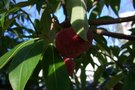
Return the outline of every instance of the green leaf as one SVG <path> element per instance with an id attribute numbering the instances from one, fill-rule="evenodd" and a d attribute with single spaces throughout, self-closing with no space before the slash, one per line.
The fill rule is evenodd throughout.
<path id="1" fill-rule="evenodd" d="M 37 39 L 33 39 L 22 43 L 16 46 L 8 52 L 6 53 L 1 57 L 0 58 L 0 69 L 4 67 L 16 54 L 17 52 L 26 46 L 32 43 L 39 38 L 35 38 Z"/>
<path id="2" fill-rule="evenodd" d="M 117 16 L 118 14 L 118 12 L 120 8 L 120 0 L 110 0 L 110 5 L 115 13 L 116 13 Z"/>
<path id="3" fill-rule="evenodd" d="M 2 13 L 1 15 L 0 13 L 0 27 L 3 27 L 4 26 L 5 14 L 6 13 Z"/>
<path id="4" fill-rule="evenodd" d="M 20 2 L 16 4 L 15 4 L 13 8 L 17 8 L 15 7 L 20 8 L 25 7 L 30 5 L 34 5 L 37 1 L 38 0 L 28 0 L 30 1 L 26 1 Z"/>
<path id="5" fill-rule="evenodd" d="M 87 67 L 83 65 L 82 67 L 81 65 L 81 73 L 80 77 L 81 79 L 81 83 L 82 89 L 80 90 L 86 90 L 86 72 L 85 67 Z"/>
<path id="6" fill-rule="evenodd" d="M 55 12 L 56 11 L 60 8 L 60 4 L 61 0 L 48 0 L 48 4 L 50 9 L 51 7 L 51 12 Z"/>
<path id="7" fill-rule="evenodd" d="M 7 9 L 5 16 L 7 16 L 11 13 L 16 11 L 22 8 L 23 7 L 35 4 L 36 2 L 36 0 L 30 0 L 32 1 L 28 1 L 20 2 L 16 4 L 11 8 L 10 7 L 8 11 Z"/>
<path id="8" fill-rule="evenodd" d="M 82 60 L 85 65 L 88 65 L 90 63 L 91 64 L 93 68 L 95 68 L 95 64 L 93 60 L 93 57 L 89 54 L 93 53 L 92 48 L 86 52 L 82 59 L 86 59 L 84 60 L 86 61 Z M 96 53 L 97 53 L 97 52 L 96 51 Z"/>
<path id="9" fill-rule="evenodd" d="M 98 81 L 101 77 L 103 74 L 104 70 L 105 70 L 103 66 L 99 66 L 95 72 L 94 73 L 94 81 L 95 83 L 98 82 Z"/>
<path id="10" fill-rule="evenodd" d="M 36 8 L 39 14 L 40 14 L 40 9 L 41 11 L 44 0 L 38 0 L 36 4 Z"/>
<path id="11" fill-rule="evenodd" d="M 44 55 L 43 62 L 44 67 L 43 68 L 43 74 L 45 79 L 45 83 L 48 90 L 69 90 L 70 86 L 70 84 L 66 68 L 62 59 L 59 55 L 58 53 L 54 47 L 54 46 L 50 44 L 46 50 Z"/>
<path id="12" fill-rule="evenodd" d="M 99 61 L 101 65 L 107 65 L 108 63 L 106 57 L 107 56 L 103 56 L 105 55 L 100 53 L 100 52 L 97 52 L 97 56 L 98 60 Z"/>
<path id="13" fill-rule="evenodd" d="M 4 22 L 4 25 L 2 29 L 3 33 L 6 29 L 7 30 L 8 27 L 10 27 L 10 25 L 14 22 L 16 17 L 14 17 Z"/>
<path id="14" fill-rule="evenodd" d="M 135 88 L 135 79 L 134 75 L 135 77 L 135 72 L 134 71 L 130 71 L 126 73 L 124 78 L 124 82 L 123 89 L 121 90 L 134 90 Z"/>
<path id="15" fill-rule="evenodd" d="M 105 0 L 99 0 L 99 2 L 97 3 L 98 11 L 99 16 L 100 15 L 105 4 Z"/>
<path id="16" fill-rule="evenodd" d="M 119 62 L 122 66 L 125 62 L 126 63 L 127 60 L 129 60 L 129 56 L 122 54 L 119 56 L 118 57 L 118 64 Z"/>
<path id="17" fill-rule="evenodd" d="M 93 8 L 89 16 L 89 20 L 96 19 L 99 14 L 98 9 L 98 7 L 94 7 L 96 8 Z"/>
<path id="18" fill-rule="evenodd" d="M 10 0 L 3 0 L 4 3 L 7 10 L 9 10 Z"/>
<path id="19" fill-rule="evenodd" d="M 40 27 L 39 25 L 39 30 L 41 30 L 41 31 L 45 36 L 49 37 L 49 34 L 51 26 L 51 15 L 50 17 L 51 12 L 48 6 L 44 11 L 41 17 L 41 21 L 39 23 Z"/>
<path id="20" fill-rule="evenodd" d="M 0 27 L 4 28 L 3 29 L 7 29 L 8 25 L 9 25 L 14 21 L 15 17 L 6 21 L 5 20 L 5 19 L 9 14 L 18 10 L 20 9 L 16 7 L 11 9 L 10 9 L 5 12 L 0 14 Z M 7 25 L 7 21 L 9 21 L 8 23 Z M 18 16 L 17 14 L 16 18 Z M 6 27 L 4 27 L 4 26 L 5 26 Z"/>
<path id="21" fill-rule="evenodd" d="M 78 79 L 78 77 L 75 73 L 74 75 L 75 85 L 77 90 L 81 90 L 80 83 Z"/>
<path id="22" fill-rule="evenodd" d="M 109 5 L 111 0 L 104 0 L 104 2 L 108 7 Z"/>
<path id="23" fill-rule="evenodd" d="M 93 1 L 91 0 L 87 0 L 87 5 L 86 3 L 87 7 L 87 11 L 89 12 L 92 7 Z"/>
<path id="24" fill-rule="evenodd" d="M 36 41 L 34 43 L 34 40 L 31 44 L 27 45 L 21 49 L 19 51 L 15 56 L 13 59 L 13 60 L 10 66 L 9 79 L 10 82 L 13 89 L 14 90 L 24 90 L 26 84 L 32 74 L 38 63 L 41 58 L 43 48 L 44 44 L 43 40 L 40 40 Z"/>
<path id="25" fill-rule="evenodd" d="M 18 3 L 16 4 L 11 8 L 8 7 L 8 6 L 10 2 L 10 0 L 3 0 L 5 4 L 6 4 L 9 9 L 10 10 L 8 10 L 5 12 L 1 14 L 0 15 L 1 19 L 0 17 L 0 26 L 3 27 L 4 26 L 4 22 L 5 18 L 6 17 L 13 12 L 17 11 L 18 10 L 23 7 L 30 5 L 32 5 L 36 3 L 36 0 L 27 1 Z"/>
<path id="26" fill-rule="evenodd" d="M 123 78 L 124 74 L 122 73 L 123 72 L 119 73 L 115 76 L 114 76 L 109 80 L 105 86 L 107 89 L 108 90 L 110 90 L 112 88 Z M 130 89 L 129 88 L 129 90 L 130 90 Z"/>
<path id="27" fill-rule="evenodd" d="M 88 29 L 88 25 L 87 14 L 86 16 L 87 13 L 86 8 L 87 10 L 86 5 L 86 4 L 84 0 L 69 0 L 66 2 L 67 6 L 67 11 L 69 12 L 67 12 L 71 20 L 70 20 L 73 27 L 75 31 L 79 36 L 85 40 L 87 40 L 87 36 L 86 35 Z"/>
<path id="28" fill-rule="evenodd" d="M 114 56 L 118 57 L 121 50 L 120 49 L 118 46 L 112 46 L 114 47 L 110 46 L 110 50 L 111 50 Z"/>

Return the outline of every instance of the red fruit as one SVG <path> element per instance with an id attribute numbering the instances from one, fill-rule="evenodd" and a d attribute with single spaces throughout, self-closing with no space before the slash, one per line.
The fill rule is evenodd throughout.
<path id="1" fill-rule="evenodd" d="M 63 29 L 56 34 L 56 42 L 55 40 L 56 47 L 58 51 L 62 56 L 70 58 L 74 58 L 78 56 L 84 52 L 85 51 L 89 49 L 91 45 L 91 43 L 87 41 L 84 40 L 77 35 L 74 31 L 72 27 L 68 27 L 70 28 Z"/>
<path id="2" fill-rule="evenodd" d="M 68 75 L 72 75 L 74 71 L 75 67 L 75 62 L 71 59 L 73 58 L 64 58 L 64 62 L 66 66 L 68 73 Z"/>

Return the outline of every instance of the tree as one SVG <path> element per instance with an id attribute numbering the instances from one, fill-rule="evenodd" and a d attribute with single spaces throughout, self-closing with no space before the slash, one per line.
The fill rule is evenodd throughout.
<path id="1" fill-rule="evenodd" d="M 118 12 L 120 8 L 120 0 L 28 0 L 17 3 L 15 0 L 1 0 L 0 3 L 0 67 L 0 88 L 6 88 L 16 90 L 31 90 L 29 89 L 36 90 L 75 90 L 134 90 L 135 86 L 135 79 L 134 81 L 135 70 L 134 53 L 135 45 L 134 41 L 135 39 L 134 30 L 133 26 L 130 30 L 132 35 L 126 35 L 122 33 L 113 32 L 109 31 L 104 28 L 99 27 L 100 25 L 119 24 L 119 23 L 132 21 L 132 27 L 135 22 L 135 16 L 133 16 L 122 18 L 115 18 L 108 16 L 100 17 L 100 15 L 104 5 L 106 5 L 108 9 L 110 6 L 118 17 Z M 41 17 L 40 19 L 34 19 L 33 21 L 29 14 L 23 8 L 28 6 L 35 7 Z M 112 45 L 110 47 L 108 40 L 104 36 L 120 39 L 124 39 L 127 41 L 120 46 Z M 93 78 L 95 79 L 91 82 L 87 81 L 86 68 L 89 64 L 95 69 Z M 54 13 L 61 8 L 62 8 L 66 19 L 61 23 L 59 21 L 57 17 Z M 23 24 L 26 21 L 30 22 L 33 26 L 33 28 L 29 28 Z M 81 70 L 79 79 L 76 73 Z M 95 57 L 100 64 L 95 63 Z M 91 15 L 86 14 L 91 10 Z M 38 75 L 42 72 L 42 76 Z M 134 0 L 133 0 L 133 6 L 135 2 Z"/>

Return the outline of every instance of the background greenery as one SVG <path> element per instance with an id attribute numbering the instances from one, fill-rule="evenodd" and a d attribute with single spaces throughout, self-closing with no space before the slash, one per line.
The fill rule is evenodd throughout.
<path id="1" fill-rule="evenodd" d="M 17 3 L 15 0 L 1 0 L 0 3 L 0 65 L 0 89 L 12 90 L 75 90 L 134 90 L 135 86 L 135 59 L 134 61 L 135 53 L 135 38 L 134 33 L 135 29 L 133 28 L 130 29 L 132 35 L 124 35 L 123 33 L 117 34 L 119 33 L 110 32 L 104 28 L 99 28 L 99 25 L 117 24 L 124 22 L 132 21 L 133 26 L 135 22 L 135 16 L 114 19 L 113 17 L 108 16 L 100 17 L 104 5 L 112 8 L 116 15 L 118 16 L 118 12 L 120 8 L 120 0 L 65 0 L 65 2 L 58 0 L 28 0 Z M 54 42 L 56 33 L 63 27 L 58 21 L 58 19 L 54 13 L 61 8 L 63 8 L 65 16 L 65 21 L 70 20 L 71 23 L 76 32 L 82 31 L 78 35 L 85 40 L 87 35 L 86 33 L 89 27 L 93 32 L 94 36 L 92 37 L 94 38 L 92 47 L 86 52 L 74 59 L 76 64 L 74 73 L 72 76 L 68 76 L 66 68 L 63 60 L 56 50 Z M 28 6 L 30 8 L 36 6 L 36 9 L 41 17 L 42 18 L 32 20 L 31 15 L 24 10 L 23 8 Z M 107 39 L 103 35 L 121 39 L 128 39 L 121 45 L 108 45 L 109 43 Z M 94 69 L 94 78 L 92 82 L 85 79 L 89 76 L 86 75 L 86 68 L 89 63 Z M 25 26 L 25 21 L 27 21 L 33 25 L 33 28 L 29 28 Z M 79 69 L 82 70 L 79 79 L 76 74 Z M 95 63 L 94 58 L 96 58 L 100 64 Z M 42 71 L 42 76 L 38 76 L 40 71 Z M 92 10 L 90 15 L 86 14 L 92 9 Z M 133 0 L 133 6 L 135 4 L 135 0 Z M 64 28 L 65 27 L 68 23 L 64 24 Z M 102 33 L 97 32 L 100 30 Z"/>

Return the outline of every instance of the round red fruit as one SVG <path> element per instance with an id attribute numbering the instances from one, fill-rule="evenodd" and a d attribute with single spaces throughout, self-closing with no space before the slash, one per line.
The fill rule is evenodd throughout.
<path id="1" fill-rule="evenodd" d="M 55 44 L 58 51 L 63 57 L 74 58 L 78 56 L 84 52 L 85 51 L 89 49 L 91 45 L 91 43 L 87 41 L 84 40 L 75 33 L 72 27 L 68 27 L 70 28 L 63 29 L 56 34 L 56 37 Z"/>

